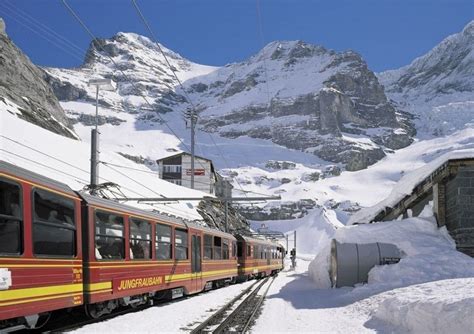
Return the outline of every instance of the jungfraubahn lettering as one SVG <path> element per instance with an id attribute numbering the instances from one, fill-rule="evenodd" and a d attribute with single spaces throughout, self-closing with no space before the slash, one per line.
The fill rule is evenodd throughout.
<path id="1" fill-rule="evenodd" d="M 148 287 L 162 284 L 163 278 L 160 276 L 155 276 L 153 277 L 126 279 L 119 280 L 117 290 L 120 291 L 132 289 Z"/>

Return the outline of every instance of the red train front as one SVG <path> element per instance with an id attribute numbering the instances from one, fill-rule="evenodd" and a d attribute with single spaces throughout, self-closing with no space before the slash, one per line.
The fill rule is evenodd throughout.
<path id="1" fill-rule="evenodd" d="M 0 329 L 10 327 L 36 327 L 47 320 L 51 311 L 83 304 L 83 280 L 81 229 L 81 199 L 65 185 L 0 161 Z"/>

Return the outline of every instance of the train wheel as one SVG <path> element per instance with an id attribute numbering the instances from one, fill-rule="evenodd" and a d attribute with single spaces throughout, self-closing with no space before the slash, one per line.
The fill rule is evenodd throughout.
<path id="1" fill-rule="evenodd" d="M 85 307 L 85 311 L 87 316 L 93 319 L 97 319 L 104 315 L 109 314 L 116 308 L 118 307 L 118 303 L 114 300 L 109 300 L 111 301 L 106 302 L 91 304 L 86 304 Z"/>

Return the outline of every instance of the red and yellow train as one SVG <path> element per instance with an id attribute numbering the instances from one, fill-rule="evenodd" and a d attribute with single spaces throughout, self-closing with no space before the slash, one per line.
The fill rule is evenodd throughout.
<path id="1" fill-rule="evenodd" d="M 84 307 L 87 314 L 94 319 L 109 313 L 120 306 L 134 306 L 149 303 L 154 299 L 163 297 L 176 298 L 249 278 L 274 274 L 283 268 L 284 248 L 274 242 L 221 232 L 177 219 L 73 191 L 66 185 L 5 162 L 0 161 L 0 331 L 10 331 L 23 328 L 36 328 L 42 325 L 53 311 L 67 308 Z"/>

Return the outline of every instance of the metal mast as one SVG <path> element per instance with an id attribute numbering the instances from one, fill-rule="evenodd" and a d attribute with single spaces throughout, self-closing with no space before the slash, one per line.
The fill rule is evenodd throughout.
<path id="1" fill-rule="evenodd" d="M 191 116 L 190 114 L 191 120 L 191 189 L 194 189 L 195 166 L 195 129 L 196 117 L 194 107 L 191 111 Z"/>
<path id="2" fill-rule="evenodd" d="M 91 160 L 90 183 L 90 193 L 94 196 L 97 192 L 97 187 L 99 183 L 99 141 L 98 122 L 99 88 L 102 87 L 106 90 L 115 90 L 115 85 L 113 81 L 109 79 L 90 79 L 88 85 L 96 87 L 96 105 L 95 124 L 95 128 L 91 130 Z"/>

